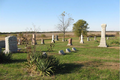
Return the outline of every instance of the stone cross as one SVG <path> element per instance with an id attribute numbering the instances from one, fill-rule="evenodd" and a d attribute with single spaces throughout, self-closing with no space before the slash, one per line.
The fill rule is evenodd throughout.
<path id="1" fill-rule="evenodd" d="M 102 27 L 101 36 L 100 45 L 97 47 L 107 47 L 106 42 L 105 34 L 106 32 L 106 27 L 107 25 L 106 24 L 102 24 L 101 27 Z"/>
<path id="2" fill-rule="evenodd" d="M 37 35 L 33 34 L 32 41 L 32 45 L 36 45 L 37 44 L 36 40 L 36 36 Z"/>
<path id="3" fill-rule="evenodd" d="M 52 37 L 52 41 L 50 42 L 55 43 L 54 36 L 53 34 Z"/>
<path id="4" fill-rule="evenodd" d="M 7 54 L 5 53 L 10 53 L 17 52 L 18 49 L 17 44 L 17 38 L 14 36 L 7 36 L 9 37 L 5 37 L 5 49 L 4 53 Z"/>
<path id="5" fill-rule="evenodd" d="M 89 41 L 89 37 L 87 37 L 87 41 Z"/>
<path id="6" fill-rule="evenodd" d="M 68 46 L 72 45 L 72 38 L 68 39 L 68 44 L 66 45 L 70 45 Z"/>
<path id="7" fill-rule="evenodd" d="M 83 35 L 81 33 L 81 38 L 80 43 L 83 44 L 84 43 L 83 39 Z"/>
<path id="8" fill-rule="evenodd" d="M 41 44 L 45 44 L 44 41 L 44 39 L 41 39 Z"/>
<path id="9" fill-rule="evenodd" d="M 56 41 L 60 40 L 58 39 L 58 35 L 56 35 L 55 40 Z"/>

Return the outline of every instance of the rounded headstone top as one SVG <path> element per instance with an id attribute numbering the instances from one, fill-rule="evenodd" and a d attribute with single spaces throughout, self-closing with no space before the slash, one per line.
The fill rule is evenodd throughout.
<path id="1" fill-rule="evenodd" d="M 106 24 L 101 24 L 101 27 L 106 27 L 108 25 Z"/>

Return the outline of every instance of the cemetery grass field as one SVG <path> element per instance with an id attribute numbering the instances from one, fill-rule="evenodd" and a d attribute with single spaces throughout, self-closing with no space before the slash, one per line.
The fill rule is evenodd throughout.
<path id="1" fill-rule="evenodd" d="M 79 42 L 80 42 L 78 37 L 73 37 L 72 40 L 73 45 L 71 46 L 67 46 L 68 42 L 62 42 L 62 40 L 60 39 L 53 44 L 55 45 L 52 52 L 47 52 L 47 48 L 51 42 L 51 39 L 49 39 L 45 40 L 45 44 L 40 44 L 40 40 L 37 40 L 36 51 L 43 51 L 47 53 L 47 55 L 54 55 L 58 60 L 59 58 L 60 62 L 64 67 L 64 68 L 53 75 L 49 77 L 50 76 L 46 76 L 42 77 L 37 75 L 32 75 L 27 72 L 26 65 L 25 65 L 27 61 L 27 53 L 16 53 L 12 54 L 12 61 L 9 63 L 4 63 L 0 64 L 0 80 L 118 80 L 119 78 L 119 39 L 118 37 L 109 37 L 109 40 L 106 40 L 108 47 L 106 48 L 96 47 L 99 45 L 100 37 L 97 37 L 97 40 L 94 41 L 93 37 L 89 38 L 91 39 L 91 41 L 87 41 L 86 36 L 84 39 L 84 44 L 80 44 Z M 71 53 L 67 53 L 65 52 L 66 48 L 72 49 L 72 47 L 74 47 L 78 50 L 76 52 L 72 51 Z M 63 50 L 64 51 L 66 55 L 59 55 L 58 52 L 59 50 Z M 25 46 L 23 45 L 18 45 L 19 48 L 24 49 Z"/>

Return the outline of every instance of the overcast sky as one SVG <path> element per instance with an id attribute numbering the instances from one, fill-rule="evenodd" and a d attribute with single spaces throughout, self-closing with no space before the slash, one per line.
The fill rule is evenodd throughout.
<path id="1" fill-rule="evenodd" d="M 87 30 L 92 31 L 101 31 L 101 24 L 105 23 L 106 24 L 107 24 L 106 30 L 109 31 L 119 31 L 120 27 L 119 22 L 120 15 L 119 17 L 119 0 L 0 0 L 0 32 L 14 32 L 25 31 L 31 28 L 33 29 L 33 23 L 39 31 L 57 31 L 56 25 L 59 24 L 59 20 L 58 18 L 60 14 L 64 11 L 67 13 L 69 13 L 74 20 L 74 22 L 69 26 L 68 30 L 71 31 L 74 23 L 81 19 L 85 20 L 89 24 L 88 27 L 91 27 Z"/>

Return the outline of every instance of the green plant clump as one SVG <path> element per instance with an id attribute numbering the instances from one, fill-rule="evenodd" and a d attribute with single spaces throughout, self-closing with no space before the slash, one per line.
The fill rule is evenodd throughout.
<path id="1" fill-rule="evenodd" d="M 46 37 L 46 35 L 44 34 L 42 34 L 41 37 Z"/>
<path id="2" fill-rule="evenodd" d="M 53 74 L 54 74 L 54 73 L 57 69 L 59 66 L 59 60 L 53 56 L 46 56 L 42 55 L 42 52 L 34 52 L 36 53 L 32 53 L 30 54 L 29 52 L 30 56 L 29 54 L 30 57 L 28 61 L 28 71 L 33 74 L 40 74 L 38 75 L 43 76 L 46 75 L 44 76 L 49 76 Z"/>
<path id="3" fill-rule="evenodd" d="M 119 41 L 113 41 L 109 44 L 120 44 Z"/>
<path id="4" fill-rule="evenodd" d="M 11 59 L 12 54 L 8 54 L 0 53 L 0 63 L 8 62 L 12 60 Z"/>

